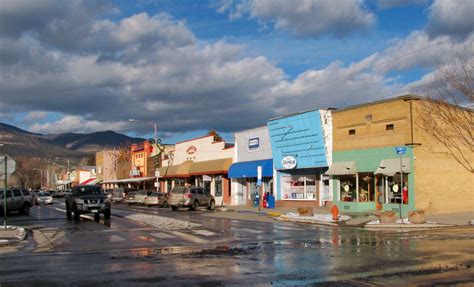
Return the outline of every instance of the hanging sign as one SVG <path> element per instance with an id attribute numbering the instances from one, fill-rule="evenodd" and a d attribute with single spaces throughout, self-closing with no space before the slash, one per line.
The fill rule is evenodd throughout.
<path id="1" fill-rule="evenodd" d="M 207 175 L 203 175 L 203 181 L 208 182 L 209 182 L 213 179 L 211 177 Z"/>
<path id="2" fill-rule="evenodd" d="M 262 166 L 257 166 L 257 185 L 260 186 L 262 185 Z"/>
<path id="3" fill-rule="evenodd" d="M 292 169 L 296 167 L 297 163 L 297 161 L 295 157 L 291 156 L 285 156 L 282 160 L 282 166 L 286 169 Z"/>

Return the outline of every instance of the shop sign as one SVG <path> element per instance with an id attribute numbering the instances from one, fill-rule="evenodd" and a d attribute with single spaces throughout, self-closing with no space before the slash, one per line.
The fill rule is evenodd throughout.
<path id="1" fill-rule="evenodd" d="M 188 155 L 192 155 L 196 153 L 197 152 L 197 148 L 194 146 L 190 146 L 186 151 Z"/>
<path id="2" fill-rule="evenodd" d="M 295 157 L 291 156 L 285 156 L 282 160 L 282 166 L 286 169 L 292 169 L 296 167 L 297 163 L 297 161 Z"/>
<path id="3" fill-rule="evenodd" d="M 207 175 L 203 175 L 203 181 L 205 182 L 209 182 L 213 179 L 211 177 Z"/>
<path id="4" fill-rule="evenodd" d="M 252 138 L 248 140 L 248 149 L 251 151 L 258 150 L 259 148 L 259 138 Z"/>
<path id="5" fill-rule="evenodd" d="M 262 166 L 257 166 L 257 186 L 261 186 L 262 184 Z"/>

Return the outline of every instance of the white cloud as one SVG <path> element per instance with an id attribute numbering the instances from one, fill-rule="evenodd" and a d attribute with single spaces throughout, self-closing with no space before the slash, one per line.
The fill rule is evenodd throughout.
<path id="1" fill-rule="evenodd" d="M 102 131 L 109 130 L 122 131 L 128 128 L 130 124 L 127 122 L 102 122 L 94 120 L 87 120 L 79 116 L 64 116 L 64 117 L 56 121 L 43 124 L 36 123 L 30 126 L 29 130 L 36 133 L 49 134 L 53 134 L 73 132 L 78 133 L 86 133 Z"/>
<path id="2" fill-rule="evenodd" d="M 427 26 L 427 31 L 429 35 L 433 37 L 441 35 L 455 35 L 463 37 L 469 35 L 474 31 L 474 1 L 466 0 L 468 1 L 439 0 L 435 0 L 429 9 L 430 13 L 429 18 L 429 22 Z"/>
<path id="3" fill-rule="evenodd" d="M 337 37 L 343 37 L 356 32 L 365 31 L 375 23 L 375 16 L 364 8 L 362 0 L 341 0 L 337 1 L 327 0 L 299 0 L 295 1 L 279 0 L 248 0 L 231 5 L 228 1 L 222 2 L 222 4 L 218 9 L 219 13 L 228 12 L 230 18 L 238 18 L 248 14 L 251 18 L 255 18 L 264 23 L 272 23 L 277 30 L 287 30 L 297 35 L 302 36 L 318 37 L 324 34 L 331 34 Z"/>
<path id="4" fill-rule="evenodd" d="M 40 111 L 32 111 L 34 112 L 29 112 L 23 119 L 24 121 L 29 123 L 32 122 L 43 120 L 47 118 L 47 116 L 46 112 Z"/>

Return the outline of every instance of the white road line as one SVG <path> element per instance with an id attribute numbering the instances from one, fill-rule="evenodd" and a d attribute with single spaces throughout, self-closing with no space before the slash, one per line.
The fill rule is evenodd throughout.
<path id="1" fill-rule="evenodd" d="M 54 207 L 55 210 L 66 213 L 66 210 Z"/>
<path id="2" fill-rule="evenodd" d="M 109 240 L 112 242 L 120 242 L 125 241 L 125 239 L 121 237 L 116 235 L 111 235 L 113 236 L 110 236 Z"/>
<path id="3" fill-rule="evenodd" d="M 193 233 L 200 235 L 207 236 L 211 236 L 216 235 L 216 233 L 206 230 L 192 230 Z"/>
<path id="4" fill-rule="evenodd" d="M 167 239 L 174 238 L 174 236 L 164 233 L 151 233 L 149 234 L 157 238 L 162 239 Z"/>
<path id="5" fill-rule="evenodd" d="M 242 228 L 237 230 L 242 231 L 244 231 L 250 233 L 256 234 L 260 234 L 264 233 L 264 231 L 254 230 L 252 229 Z"/>
<path id="6" fill-rule="evenodd" d="M 199 238 L 199 237 L 184 233 L 183 233 L 176 231 L 170 231 L 170 233 L 187 241 L 189 241 L 195 243 L 201 244 L 206 243 L 208 243 L 208 240 L 206 240 Z"/>

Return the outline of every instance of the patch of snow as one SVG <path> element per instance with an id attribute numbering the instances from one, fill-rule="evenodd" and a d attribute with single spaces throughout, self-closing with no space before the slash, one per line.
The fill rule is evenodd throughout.
<path id="1" fill-rule="evenodd" d="M 200 224 L 193 223 L 185 221 L 155 215 L 141 214 L 132 214 L 124 217 L 137 222 L 143 223 L 166 230 L 173 230 L 190 229 L 201 226 Z"/>

